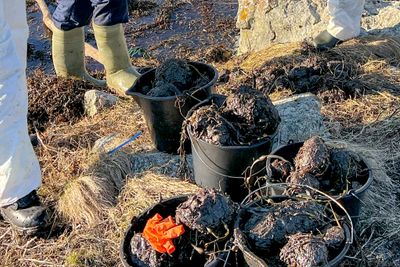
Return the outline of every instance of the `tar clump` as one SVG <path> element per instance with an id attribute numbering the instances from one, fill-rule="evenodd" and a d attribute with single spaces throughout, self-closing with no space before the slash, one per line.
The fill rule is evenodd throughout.
<path id="1" fill-rule="evenodd" d="M 245 145 L 250 145 L 265 139 L 275 133 L 281 120 L 277 110 L 268 97 L 257 91 L 247 87 L 241 87 L 238 91 L 228 96 L 223 104 L 219 106 L 215 104 L 204 106 L 194 112 L 187 121 L 188 128 L 195 137 L 211 144 L 224 146 Z"/>
<path id="2" fill-rule="evenodd" d="M 183 93 L 193 91 L 207 84 L 211 79 L 207 73 L 202 73 L 193 65 L 189 62 L 179 59 L 168 59 L 159 66 L 155 71 L 155 78 L 153 82 L 152 86 L 144 86 L 141 91 L 148 96 L 155 97 L 164 97 L 182 95 Z"/>
<path id="3" fill-rule="evenodd" d="M 177 223 L 183 224 L 192 230 L 196 230 L 204 234 L 212 233 L 218 236 L 224 236 L 232 225 L 236 214 L 236 205 L 228 197 L 214 189 L 202 189 L 199 193 L 191 197 L 185 202 L 178 206 L 176 213 L 176 219 Z"/>

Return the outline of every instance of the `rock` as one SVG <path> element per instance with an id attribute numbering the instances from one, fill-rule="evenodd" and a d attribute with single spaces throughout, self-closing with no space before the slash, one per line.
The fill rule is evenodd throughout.
<path id="1" fill-rule="evenodd" d="M 239 0 L 239 6 L 236 25 L 240 29 L 240 33 L 238 53 L 240 54 L 248 52 L 261 50 L 267 46 L 276 43 L 298 42 L 308 38 L 313 37 L 326 28 L 329 18 L 326 0 L 293 0 L 289 1 L 285 0 Z M 384 1 L 366 0 L 365 9 L 362 20 L 362 28 L 365 28 L 367 34 L 378 34 L 383 33 L 395 36 L 399 34 L 400 30 L 400 5 L 399 1 Z"/>
<path id="2" fill-rule="evenodd" d="M 298 142 L 304 141 L 309 138 L 316 135 L 323 136 L 327 133 L 325 126 L 323 124 L 323 116 L 320 111 L 320 103 L 316 96 L 310 93 L 306 93 L 293 96 L 280 100 L 276 101 L 273 103 L 278 110 L 281 120 L 277 136 L 275 142 L 275 147 L 288 144 L 289 141 Z"/>
<path id="3" fill-rule="evenodd" d="M 84 98 L 84 105 L 85 113 L 90 116 L 93 116 L 103 110 L 107 108 L 109 108 L 113 106 L 117 103 L 118 99 L 118 97 L 108 93 L 96 90 L 90 90 L 85 93 Z"/>

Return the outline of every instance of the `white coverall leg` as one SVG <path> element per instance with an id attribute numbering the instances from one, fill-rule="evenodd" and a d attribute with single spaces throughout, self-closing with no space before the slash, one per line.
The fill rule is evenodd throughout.
<path id="1" fill-rule="evenodd" d="M 41 175 L 38 161 L 36 157 L 28 135 L 27 120 L 28 100 L 25 68 L 26 70 L 26 61 L 28 30 L 26 18 L 26 13 L 25 0 L 0 0 L 0 207 L 6 206 L 29 194 L 32 191 L 38 188 L 41 183 Z"/>
<path id="2" fill-rule="evenodd" d="M 361 18 L 364 7 L 365 0 L 328 0 L 328 9 L 330 17 L 329 24 L 327 28 L 328 33 L 340 40 L 344 41 L 355 37 L 360 34 L 360 30 Z"/>

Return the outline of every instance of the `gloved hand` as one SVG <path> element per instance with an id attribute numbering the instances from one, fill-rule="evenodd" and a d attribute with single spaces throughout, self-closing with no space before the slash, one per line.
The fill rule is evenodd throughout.
<path id="1" fill-rule="evenodd" d="M 163 219 L 161 215 L 157 213 L 152 218 L 148 220 L 142 234 L 145 239 L 150 243 L 154 250 L 161 253 L 165 253 L 166 252 L 171 255 L 175 251 L 175 247 L 172 241 L 172 239 L 176 238 L 182 235 L 185 231 L 183 225 L 176 225 L 172 217 L 168 216 L 167 218 Z"/>

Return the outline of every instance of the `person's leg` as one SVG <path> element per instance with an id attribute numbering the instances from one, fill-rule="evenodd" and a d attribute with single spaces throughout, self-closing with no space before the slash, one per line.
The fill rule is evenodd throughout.
<path id="1" fill-rule="evenodd" d="M 43 224 L 45 217 L 44 209 L 35 202 L 34 204 L 26 198 L 41 185 L 41 174 L 38 161 L 33 150 L 28 133 L 27 122 L 27 115 L 28 107 L 26 79 L 26 46 L 28 35 L 25 4 L 25 0 L 0 0 L 0 211 L 5 219 L 18 227 L 27 229 L 39 227 Z M 20 205 L 14 205 L 22 199 L 27 200 Z M 12 15 L 5 15 L 13 11 Z"/>
<path id="2" fill-rule="evenodd" d="M 93 27 L 97 44 L 106 72 L 106 78 L 108 86 L 112 88 L 121 95 L 125 95 L 125 93 L 134 83 L 140 75 L 131 64 L 123 29 L 122 23 L 126 23 L 128 20 L 128 4 L 127 0 L 92 0 L 93 6 L 95 7 L 94 14 L 94 19 Z"/>
<path id="3" fill-rule="evenodd" d="M 85 67 L 84 38 L 84 26 L 89 25 L 93 12 L 93 8 L 90 0 L 60 0 L 53 16 L 53 21 L 57 29 L 53 30 L 52 41 L 52 52 L 53 64 L 57 75 L 63 77 L 72 77 L 90 82 L 98 86 L 105 86 L 105 82 L 95 79 L 88 74 Z"/>
<path id="4" fill-rule="evenodd" d="M 362 12 L 364 8 L 364 0 L 328 0 L 328 10 L 330 15 L 330 19 L 329 24 L 327 28 L 328 33 L 340 40 L 344 41 L 355 37 L 360 34 L 360 28 Z"/>
<path id="5" fill-rule="evenodd" d="M 350 39 L 359 35 L 360 31 L 360 26 L 362 13 L 364 5 L 365 0 L 328 0 L 328 8 L 330 19 L 327 29 L 319 34 L 314 40 L 314 44 L 317 49 L 323 50 L 331 48 L 337 45 L 340 41 L 344 41 Z"/>

